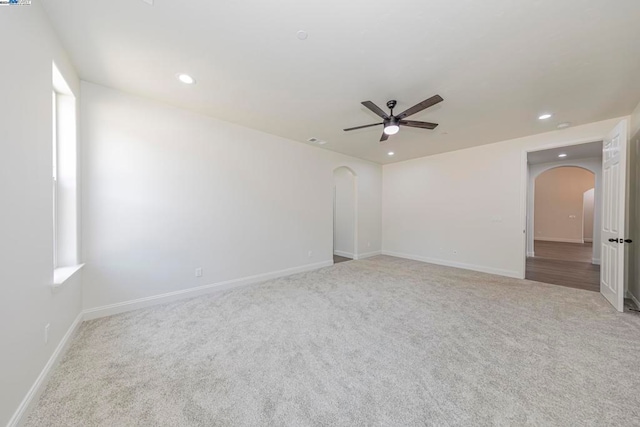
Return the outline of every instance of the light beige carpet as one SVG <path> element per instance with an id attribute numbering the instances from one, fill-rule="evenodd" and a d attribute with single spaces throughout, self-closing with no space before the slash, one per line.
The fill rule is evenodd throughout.
<path id="1" fill-rule="evenodd" d="M 26 424 L 33 426 L 329 426 L 503 425 L 570 426 L 638 425 L 640 421 L 640 316 L 618 313 L 597 293 L 510 279 L 383 256 L 363 261 L 355 261 L 220 294 L 188 300 L 84 323 Z"/>

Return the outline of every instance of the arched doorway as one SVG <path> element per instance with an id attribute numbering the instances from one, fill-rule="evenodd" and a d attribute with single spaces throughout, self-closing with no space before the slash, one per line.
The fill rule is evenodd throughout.
<path id="1" fill-rule="evenodd" d="M 334 263 L 357 259 L 357 176 L 353 170 L 344 166 L 335 169 L 333 173 L 334 185 L 333 249 Z"/>

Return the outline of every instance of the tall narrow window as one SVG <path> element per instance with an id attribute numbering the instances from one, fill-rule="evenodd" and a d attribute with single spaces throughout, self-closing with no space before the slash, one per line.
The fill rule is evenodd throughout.
<path id="1" fill-rule="evenodd" d="M 81 267 L 78 250 L 78 203 L 77 180 L 76 115 L 76 98 L 57 67 L 53 63 L 52 126 L 52 139 L 53 229 L 53 253 L 54 285 L 60 285 Z"/>

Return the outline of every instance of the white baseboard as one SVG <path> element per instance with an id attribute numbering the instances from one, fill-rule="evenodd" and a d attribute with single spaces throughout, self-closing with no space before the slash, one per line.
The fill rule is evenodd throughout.
<path id="1" fill-rule="evenodd" d="M 507 270 L 481 266 L 445 260 L 431 258 L 383 250 L 381 254 L 391 256 L 434 264 L 458 268 L 509 277 L 513 278 L 522 279 L 522 274 L 516 271 Z"/>
<path id="2" fill-rule="evenodd" d="M 583 239 L 585 243 L 592 243 L 593 241 L 593 239 L 591 238 L 585 238 Z"/>
<path id="3" fill-rule="evenodd" d="M 80 313 L 73 322 L 63 337 L 32 386 L 29 390 L 16 411 L 8 423 L 6 427 L 15 427 L 20 425 L 25 421 L 31 407 L 32 403 L 36 402 L 43 391 L 46 385 L 50 375 L 54 368 L 62 358 L 66 351 L 77 329 L 83 320 L 83 313 Z"/>
<path id="4" fill-rule="evenodd" d="M 540 241 L 556 242 L 571 243 L 577 243 L 581 244 L 585 242 L 581 239 L 570 239 L 564 238 L 544 237 L 535 237 L 535 239 L 533 240 Z"/>
<path id="5" fill-rule="evenodd" d="M 528 252 L 526 254 L 527 257 L 534 257 L 535 255 L 536 254 L 532 251 Z"/>
<path id="6" fill-rule="evenodd" d="M 333 265 L 333 260 L 330 260 L 267 273 L 211 284 L 193 288 L 161 294 L 123 302 L 88 309 L 84 310 L 84 320 L 90 320 L 134 310 L 184 299 L 206 294 L 210 294 L 261 282 L 272 279 L 314 270 Z"/>
<path id="7" fill-rule="evenodd" d="M 355 257 L 353 253 L 346 252 L 337 250 L 334 250 L 334 255 L 338 255 L 339 256 L 348 258 L 353 259 L 355 259 Z"/>
<path id="8" fill-rule="evenodd" d="M 380 251 L 373 251 L 375 252 L 371 252 L 360 254 L 357 257 L 358 260 L 360 260 L 376 256 L 380 255 L 383 253 Z"/>
<path id="9" fill-rule="evenodd" d="M 592 264 L 597 265 L 601 265 L 601 260 L 598 258 L 592 258 Z"/>

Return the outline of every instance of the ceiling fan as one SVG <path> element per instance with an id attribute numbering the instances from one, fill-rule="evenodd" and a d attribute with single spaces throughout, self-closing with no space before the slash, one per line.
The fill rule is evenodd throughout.
<path id="1" fill-rule="evenodd" d="M 426 100 L 421 102 L 401 113 L 397 115 L 393 116 L 393 110 L 398 102 L 395 100 L 388 101 L 386 105 L 390 110 L 390 114 L 386 114 L 383 110 L 371 101 L 365 101 L 360 103 L 383 119 L 383 122 L 344 129 L 344 131 L 350 131 L 375 126 L 384 125 L 383 133 L 380 142 L 386 141 L 390 136 L 398 133 L 401 126 L 405 126 L 426 129 L 435 129 L 439 124 L 426 122 L 407 120 L 405 118 L 439 103 L 443 101 L 442 96 L 436 95 Z"/>

